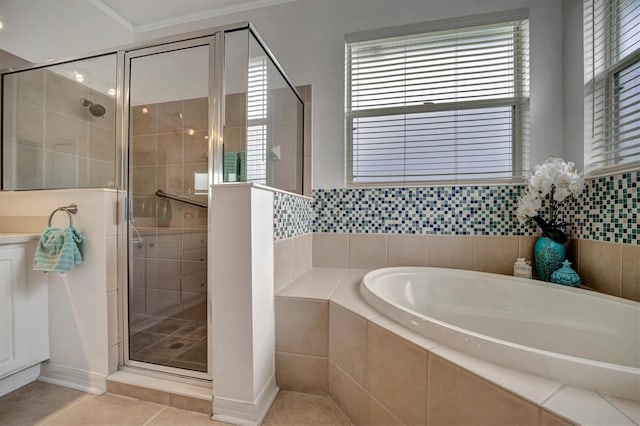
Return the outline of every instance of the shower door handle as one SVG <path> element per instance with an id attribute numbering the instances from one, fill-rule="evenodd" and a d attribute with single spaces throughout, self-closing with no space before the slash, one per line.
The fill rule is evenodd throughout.
<path id="1" fill-rule="evenodd" d="M 133 217 L 133 198 L 129 197 L 125 197 L 125 222 L 129 223 L 132 221 Z"/>

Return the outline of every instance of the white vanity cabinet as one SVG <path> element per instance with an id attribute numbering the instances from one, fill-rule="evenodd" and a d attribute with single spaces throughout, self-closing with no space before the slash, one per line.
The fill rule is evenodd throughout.
<path id="1" fill-rule="evenodd" d="M 0 396 L 36 378 L 39 373 L 39 363 L 49 358 L 48 303 L 48 291 L 46 278 L 42 272 L 33 272 L 31 267 L 38 237 L 32 234 L 0 234 Z"/>

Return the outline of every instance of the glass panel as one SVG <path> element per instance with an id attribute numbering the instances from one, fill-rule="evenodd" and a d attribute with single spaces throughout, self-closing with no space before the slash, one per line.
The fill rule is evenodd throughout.
<path id="1" fill-rule="evenodd" d="M 225 82 L 226 86 L 224 140 L 224 182 L 245 181 L 254 182 L 297 193 L 302 193 L 303 128 L 303 105 L 283 77 L 278 69 L 250 31 L 244 30 L 225 34 Z"/>
<path id="2" fill-rule="evenodd" d="M 303 105 L 270 58 L 252 34 L 249 34 L 249 49 L 247 99 L 246 162 L 246 180 L 260 183 L 291 192 L 302 193 Z"/>
<path id="3" fill-rule="evenodd" d="M 133 199 L 133 219 L 130 228 L 129 324 L 129 359 L 202 372 L 207 372 L 207 262 L 207 222 L 208 140 L 209 46 L 205 45 L 135 58 L 131 59 L 130 106 L 129 116 L 130 124 L 130 194 Z M 155 195 L 158 190 L 186 200 L 177 201 Z M 191 201 L 204 203 L 205 207 L 188 203 Z"/>
<path id="4" fill-rule="evenodd" d="M 225 33 L 225 119 L 223 139 L 224 145 L 224 182 L 246 181 L 247 172 L 246 168 L 247 100 L 248 40 L 249 30 L 244 30 Z"/>
<path id="5" fill-rule="evenodd" d="M 116 54 L 104 56 L 3 75 L 4 96 L 3 101 L 3 166 L 4 190 L 15 190 L 96 187 L 115 187 L 116 140 L 115 135 L 116 97 Z"/>

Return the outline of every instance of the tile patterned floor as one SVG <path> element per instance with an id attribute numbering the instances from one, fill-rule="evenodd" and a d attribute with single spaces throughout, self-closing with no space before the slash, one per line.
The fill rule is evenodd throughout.
<path id="1" fill-rule="evenodd" d="M 176 314 L 172 317 L 166 318 L 159 318 L 154 324 L 136 332 L 131 337 L 131 360 L 146 362 L 174 367 L 206 372 L 207 348 L 206 303 L 201 303 Z"/>
<path id="2" fill-rule="evenodd" d="M 0 398 L 0 426 L 29 426 L 33 425 L 52 426 L 229 426 L 225 423 L 214 422 L 206 415 L 125 397 L 109 394 L 98 396 L 54 385 L 38 382 L 34 382 L 26 386 Z M 350 424 L 329 398 L 292 392 L 281 391 L 272 406 L 263 424 L 268 426 L 285 425 L 346 425 Z"/>

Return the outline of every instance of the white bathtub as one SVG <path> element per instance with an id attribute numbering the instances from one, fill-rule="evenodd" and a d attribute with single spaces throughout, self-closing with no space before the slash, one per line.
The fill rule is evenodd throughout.
<path id="1" fill-rule="evenodd" d="M 418 333 L 439 343 L 500 365 L 555 379 L 562 382 L 622 397 L 640 400 L 640 303 L 582 290 L 536 281 L 480 272 L 424 267 L 401 267 L 376 270 L 364 275 L 361 285 L 361 293 L 365 300 L 380 312 Z"/>

